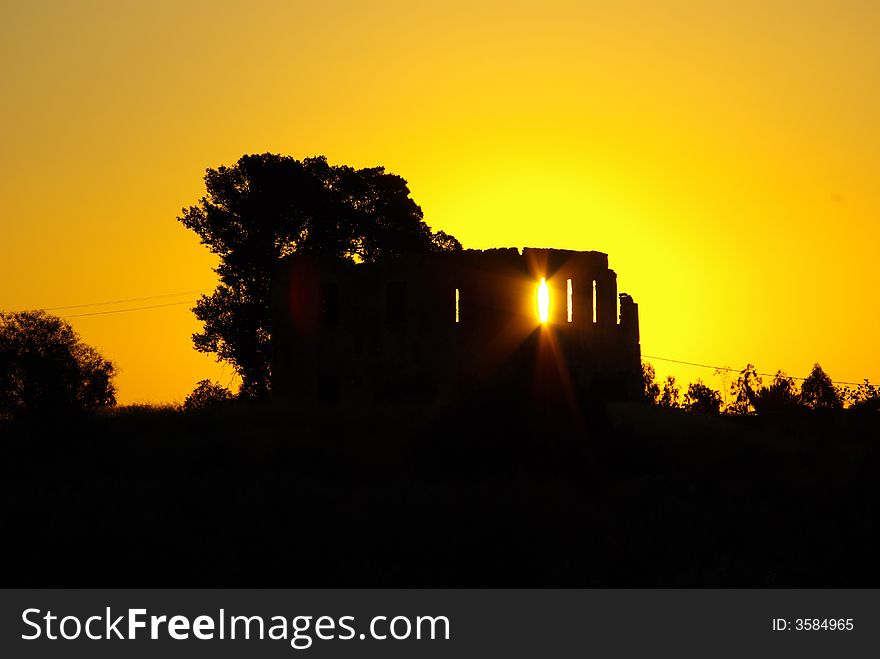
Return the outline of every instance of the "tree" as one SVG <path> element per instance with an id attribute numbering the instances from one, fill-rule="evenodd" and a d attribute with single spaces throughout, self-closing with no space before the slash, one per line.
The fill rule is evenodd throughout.
<path id="1" fill-rule="evenodd" d="M 731 394 L 733 398 L 733 402 L 728 406 L 727 411 L 736 414 L 749 414 L 754 413 L 757 393 L 761 386 L 762 382 L 761 377 L 757 374 L 755 366 L 751 364 L 747 364 L 745 368 L 740 372 L 736 381 L 731 384 Z"/>
<path id="2" fill-rule="evenodd" d="M 880 411 L 880 387 L 874 386 L 867 378 L 855 388 L 851 390 L 850 407 L 855 410 L 861 410 L 865 411 L 870 410 Z"/>
<path id="3" fill-rule="evenodd" d="M 722 401 L 720 393 L 712 389 L 706 385 L 698 378 L 695 383 L 690 383 L 685 394 L 683 407 L 688 411 L 709 414 L 719 414 L 721 409 Z"/>
<path id="4" fill-rule="evenodd" d="M 676 408 L 680 407 L 679 398 L 680 400 L 680 391 L 677 385 L 674 377 L 670 375 L 666 378 L 660 398 L 659 404 L 661 407 L 672 408 Z"/>
<path id="5" fill-rule="evenodd" d="M 61 318 L 39 311 L 0 312 L 0 418 L 15 418 L 65 414 L 91 410 L 115 404 L 114 365 L 99 354 L 96 349 L 82 342 L 69 323 Z"/>
<path id="6" fill-rule="evenodd" d="M 802 408 L 801 398 L 794 380 L 780 370 L 776 374 L 770 385 L 759 389 L 755 394 L 753 402 L 756 412 L 760 414 L 767 413 L 789 411 Z"/>
<path id="7" fill-rule="evenodd" d="M 658 404 L 658 400 L 660 396 L 660 388 L 656 381 L 656 374 L 653 365 L 648 362 L 641 362 L 642 373 L 643 391 L 644 398 L 649 404 L 654 405 Z"/>
<path id="8" fill-rule="evenodd" d="M 810 374 L 803 382 L 801 388 L 801 398 L 805 405 L 812 409 L 840 409 L 843 405 L 840 393 L 818 363 L 815 363 Z"/>
<path id="9" fill-rule="evenodd" d="M 243 156 L 234 166 L 207 170 L 205 181 L 207 193 L 196 205 L 184 210 L 178 221 L 195 232 L 221 262 L 216 270 L 221 281 L 213 293 L 198 300 L 193 312 L 203 324 L 203 331 L 192 336 L 196 348 L 231 364 L 242 379 L 241 396 L 262 398 L 269 392 L 270 292 L 273 271 L 279 258 L 295 253 L 325 255 L 355 262 L 371 263 L 409 253 L 457 251 L 462 247 L 455 238 L 442 232 L 433 233 L 424 221 L 421 209 L 411 198 L 406 180 L 379 167 L 360 169 L 329 165 L 323 156 L 301 160 L 269 153 Z"/>
<path id="10" fill-rule="evenodd" d="M 720 391 L 722 398 L 722 408 L 727 408 L 728 402 L 728 395 L 730 391 L 730 373 L 732 369 L 725 367 L 716 367 L 712 373 L 719 378 L 721 382 L 721 387 Z"/>
<path id="11" fill-rule="evenodd" d="M 229 389 L 213 381 L 206 379 L 198 382 L 195 388 L 186 398 L 183 404 L 183 411 L 191 411 L 209 409 L 224 407 L 230 404 L 234 401 L 234 395 Z"/>

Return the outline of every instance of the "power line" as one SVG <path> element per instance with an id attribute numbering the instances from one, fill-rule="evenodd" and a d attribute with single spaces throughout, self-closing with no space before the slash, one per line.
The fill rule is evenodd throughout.
<path id="1" fill-rule="evenodd" d="M 89 316 L 104 315 L 129 312 L 150 309 L 175 306 L 186 304 L 192 304 L 195 300 L 184 300 L 184 301 L 136 307 L 123 309 L 84 313 L 65 316 L 63 318 L 75 318 Z"/>
<path id="2" fill-rule="evenodd" d="M 737 369 L 729 367 L 709 365 L 680 360 L 643 354 L 641 357 L 662 361 L 721 371 L 740 373 L 743 369 Z M 863 382 L 832 381 L 833 384 L 844 385 L 852 385 L 859 386 L 865 383 Z M 756 375 L 764 377 L 775 377 L 776 374 L 764 373 L 756 372 Z M 807 377 L 786 376 L 793 380 L 806 381 Z M 880 385 L 875 385 L 868 383 L 872 386 L 880 386 Z"/>
<path id="3" fill-rule="evenodd" d="M 173 297 L 177 297 L 183 295 L 189 295 L 203 292 L 199 290 L 190 290 L 175 293 L 171 293 L 147 296 L 130 298 L 99 302 L 95 302 L 44 308 L 41 310 L 48 311 L 109 305 L 158 299 Z"/>

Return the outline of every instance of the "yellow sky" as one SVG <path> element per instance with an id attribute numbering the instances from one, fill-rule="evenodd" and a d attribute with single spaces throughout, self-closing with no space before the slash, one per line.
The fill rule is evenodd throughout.
<path id="1" fill-rule="evenodd" d="M 733 1 L 503 2 L 332 2 L 2 2 L 0 16 L 0 309 L 55 307 L 213 288 L 212 257 L 174 218 L 202 195 L 204 168 L 234 163 L 241 154 L 274 151 L 300 158 L 325 153 L 333 164 L 382 165 L 406 178 L 430 225 L 454 233 L 466 247 L 549 246 L 606 251 L 621 284 L 640 304 L 643 353 L 737 368 L 750 360 L 761 370 L 805 375 L 816 360 L 837 380 L 880 379 L 880 267 L 877 262 L 880 205 L 880 4 L 872 0 L 811 2 Z M 141 311 L 74 318 L 74 328 L 120 366 L 120 402 L 180 400 L 203 377 L 229 382 L 232 372 L 191 349 L 190 334 L 199 328 L 185 304 Z M 185 296 L 61 311 L 70 314 L 186 300 Z M 711 372 L 675 367 L 678 378 L 721 385 Z"/>

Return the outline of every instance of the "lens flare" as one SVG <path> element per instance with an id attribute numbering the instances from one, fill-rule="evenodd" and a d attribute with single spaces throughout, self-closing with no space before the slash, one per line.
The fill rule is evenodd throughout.
<path id="1" fill-rule="evenodd" d="M 537 293 L 538 315 L 541 323 L 545 323 L 549 320 L 550 298 L 549 288 L 544 277 L 542 278 L 538 287 Z"/>

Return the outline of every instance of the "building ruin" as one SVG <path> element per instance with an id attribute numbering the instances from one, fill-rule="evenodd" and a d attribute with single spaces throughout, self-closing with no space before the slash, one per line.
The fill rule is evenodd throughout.
<path id="1" fill-rule="evenodd" d="M 273 395 L 306 404 L 416 402 L 431 404 L 454 400 L 502 382 L 555 378 L 575 397 L 635 398 L 641 389 L 638 306 L 628 294 L 618 294 L 616 273 L 609 268 L 606 253 L 532 248 L 503 248 L 408 256 L 374 264 L 358 264 L 326 257 L 293 255 L 281 260 L 273 290 L 272 381 Z M 543 323 L 538 310 L 538 289 L 544 279 L 550 303 Z"/>

